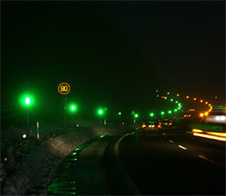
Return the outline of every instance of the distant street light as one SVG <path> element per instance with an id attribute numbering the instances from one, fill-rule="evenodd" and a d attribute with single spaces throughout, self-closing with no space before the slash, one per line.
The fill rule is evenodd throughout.
<path id="1" fill-rule="evenodd" d="M 150 116 L 153 117 L 154 115 L 154 113 L 150 113 Z"/>
<path id="2" fill-rule="evenodd" d="M 178 97 L 179 97 L 179 94 L 175 95 Z"/>
<path id="3" fill-rule="evenodd" d="M 134 115 L 134 123 L 136 123 L 136 118 L 140 117 L 139 116 L 136 112 Z"/>
<path id="4" fill-rule="evenodd" d="M 26 97 L 25 100 L 25 104 L 28 105 L 31 103 L 31 99 L 28 97 Z"/>
<path id="5" fill-rule="evenodd" d="M 102 124 L 102 118 L 105 114 L 105 113 L 107 110 L 107 108 L 101 109 L 103 108 L 99 108 L 97 111 L 97 113 L 100 117 L 100 124 Z M 103 124 L 106 125 L 106 120 L 105 118 Z"/>
<path id="6" fill-rule="evenodd" d="M 34 99 L 32 95 L 27 93 L 20 95 L 18 100 L 21 106 L 22 105 L 25 109 L 26 107 L 27 113 L 27 134 L 28 136 L 28 131 L 30 127 L 29 128 L 30 124 L 30 121 L 29 123 L 30 117 L 29 111 L 32 106 L 34 103 Z"/>

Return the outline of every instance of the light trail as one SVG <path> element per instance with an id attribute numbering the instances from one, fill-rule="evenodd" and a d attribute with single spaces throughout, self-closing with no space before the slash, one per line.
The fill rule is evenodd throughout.
<path id="1" fill-rule="evenodd" d="M 226 137 L 213 136 L 211 135 L 197 133 L 193 133 L 194 137 L 195 136 L 201 137 L 214 140 L 222 141 L 226 141 Z"/>
<path id="2" fill-rule="evenodd" d="M 209 159 L 204 156 L 200 155 L 198 155 L 198 157 L 203 159 L 209 162 L 214 163 L 215 161 Z"/>
<path id="3" fill-rule="evenodd" d="M 187 150 L 187 148 L 181 145 L 178 145 L 178 147 L 184 150 Z"/>

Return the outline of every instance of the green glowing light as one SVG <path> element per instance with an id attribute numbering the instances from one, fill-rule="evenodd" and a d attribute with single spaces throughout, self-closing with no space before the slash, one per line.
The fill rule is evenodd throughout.
<path id="1" fill-rule="evenodd" d="M 175 101 L 175 103 L 178 103 L 178 101 Z"/>
<path id="2" fill-rule="evenodd" d="M 22 106 L 28 107 L 32 107 L 34 103 L 34 98 L 30 93 L 27 93 L 23 94 L 18 97 L 18 103 Z"/>
<path id="3" fill-rule="evenodd" d="M 68 109 L 72 112 L 76 112 L 78 109 L 78 105 L 74 103 L 72 103 L 68 105 Z"/>
<path id="4" fill-rule="evenodd" d="M 103 115 L 104 113 L 105 112 L 101 109 L 98 110 L 98 115 Z"/>
<path id="5" fill-rule="evenodd" d="M 74 150 L 77 151 L 82 150 L 82 146 L 78 147 Z"/>
<path id="6" fill-rule="evenodd" d="M 163 111 L 159 114 L 164 115 L 166 113 Z"/>
<path id="7" fill-rule="evenodd" d="M 153 117 L 154 115 L 154 113 L 150 113 L 150 116 Z"/>
<path id="8" fill-rule="evenodd" d="M 28 106 L 31 102 L 31 99 L 28 97 L 25 98 L 25 102 Z"/>
<path id="9" fill-rule="evenodd" d="M 123 113 L 119 112 L 118 111 L 118 115 L 121 115 Z"/>
<path id="10" fill-rule="evenodd" d="M 169 109 L 168 114 L 171 114 L 173 112 L 170 110 Z"/>
<path id="11" fill-rule="evenodd" d="M 167 97 L 163 98 L 166 99 L 167 99 Z"/>
<path id="12" fill-rule="evenodd" d="M 174 109 L 175 112 L 177 112 L 177 109 Z"/>
<path id="13" fill-rule="evenodd" d="M 136 114 L 134 116 L 135 118 L 139 118 L 137 117 L 140 115 Z"/>
<path id="14" fill-rule="evenodd" d="M 101 138 L 105 137 L 105 135 L 101 135 L 101 136 L 98 137 Z"/>
<path id="15" fill-rule="evenodd" d="M 173 102 L 173 99 L 170 99 L 171 102 Z"/>

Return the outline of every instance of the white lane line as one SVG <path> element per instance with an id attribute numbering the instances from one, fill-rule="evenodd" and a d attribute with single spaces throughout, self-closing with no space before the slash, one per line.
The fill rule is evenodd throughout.
<path id="1" fill-rule="evenodd" d="M 206 156 L 198 155 L 198 157 L 203 159 L 209 162 L 213 163 L 216 162 L 212 160 L 205 157 Z"/>
<path id="2" fill-rule="evenodd" d="M 187 150 L 187 148 L 181 145 L 178 145 L 178 147 L 184 150 Z"/>
<path id="3" fill-rule="evenodd" d="M 114 153 L 117 165 L 121 173 L 124 178 L 126 183 L 127 183 L 127 185 L 131 192 L 132 193 L 135 195 L 141 195 L 141 194 L 134 183 L 125 169 L 122 164 L 119 156 L 119 145 L 122 140 L 129 135 L 130 135 L 132 134 L 127 134 L 123 136 L 116 142 L 116 143 L 114 147 Z"/>
<path id="4" fill-rule="evenodd" d="M 170 143 L 175 143 L 171 140 L 169 140 Z"/>

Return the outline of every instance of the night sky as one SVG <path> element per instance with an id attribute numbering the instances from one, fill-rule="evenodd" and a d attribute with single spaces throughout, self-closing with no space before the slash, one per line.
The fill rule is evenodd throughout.
<path id="1" fill-rule="evenodd" d="M 209 99 L 218 95 L 223 102 L 225 93 L 225 1 L 212 2 L 208 1 L 198 2 L 180 2 L 176 1 L 168 2 L 151 2 L 146 1 L 138 2 L 78 2 L 74 1 L 62 2 L 6 2 L 2 1 L 1 48 L 2 52 L 1 73 L 1 84 L 2 104 L 13 104 L 22 91 L 33 91 L 39 96 L 41 105 L 50 104 L 58 104 L 62 96 L 57 91 L 57 86 L 62 82 L 67 82 L 71 85 L 72 91 L 67 97 L 80 103 L 86 108 L 104 105 L 110 108 L 129 110 L 133 108 L 141 110 L 147 110 L 152 107 L 156 89 L 166 92 L 190 94 L 190 95 Z"/>

